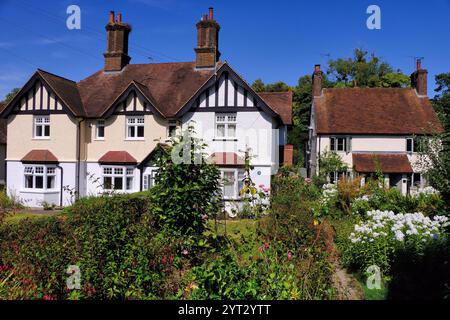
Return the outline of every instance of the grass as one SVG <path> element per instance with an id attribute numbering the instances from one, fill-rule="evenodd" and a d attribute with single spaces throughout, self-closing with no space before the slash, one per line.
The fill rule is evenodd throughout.
<path id="1" fill-rule="evenodd" d="M 366 284 L 366 282 L 363 276 L 359 274 L 354 274 L 355 278 L 357 279 L 364 291 L 365 300 L 386 300 L 388 292 L 388 290 L 384 282 L 382 281 L 380 289 L 369 289 Z"/>

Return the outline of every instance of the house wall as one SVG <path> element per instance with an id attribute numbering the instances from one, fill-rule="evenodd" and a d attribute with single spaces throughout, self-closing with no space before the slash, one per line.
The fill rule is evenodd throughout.
<path id="1" fill-rule="evenodd" d="M 36 139 L 33 137 L 34 123 L 34 116 L 30 114 L 17 114 L 8 117 L 7 132 L 8 130 L 7 141 L 7 160 L 20 160 L 30 151 L 34 149 L 48 149 L 57 157 L 59 161 L 76 161 L 77 123 L 75 119 L 65 114 L 50 114 L 50 139 Z"/>
<path id="2" fill-rule="evenodd" d="M 152 151 L 158 142 L 157 139 L 164 140 L 167 136 L 167 120 L 164 120 L 157 116 L 150 114 L 144 115 L 145 119 L 144 140 L 127 140 L 126 133 L 126 116 L 122 114 L 120 115 L 114 115 L 105 120 L 105 138 L 101 140 L 96 139 L 96 120 L 89 120 L 85 122 L 86 137 L 85 141 L 86 147 L 86 160 L 95 162 L 104 155 L 107 151 L 119 151 L 123 150 L 129 153 L 140 162 Z"/>
<path id="3" fill-rule="evenodd" d="M 208 146 L 206 151 L 209 155 L 215 152 L 234 152 L 242 157 L 247 145 L 252 148 L 252 154 L 256 157 L 252 159 L 251 163 L 256 166 L 260 165 L 267 166 L 271 168 L 270 174 L 274 174 L 278 171 L 279 148 L 279 130 L 275 126 L 275 122 L 272 117 L 263 112 L 255 110 L 256 111 L 245 111 L 237 112 L 236 140 L 223 141 L 215 138 L 215 112 L 189 112 L 184 115 L 182 119 L 182 127 L 185 128 L 191 123 L 198 137 L 202 139 Z"/>
<path id="4" fill-rule="evenodd" d="M 351 136 L 351 152 L 337 152 L 345 163 L 351 168 L 353 167 L 352 154 L 354 152 L 387 152 L 406 153 L 406 139 L 412 136 Z M 322 153 L 330 149 L 330 135 L 319 135 L 317 138 L 317 156 Z M 407 154 L 414 171 L 419 171 L 418 165 L 414 165 L 417 159 L 417 154 Z"/>

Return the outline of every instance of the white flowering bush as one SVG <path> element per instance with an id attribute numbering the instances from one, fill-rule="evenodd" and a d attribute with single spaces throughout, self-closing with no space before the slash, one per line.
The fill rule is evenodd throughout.
<path id="1" fill-rule="evenodd" d="M 317 212 L 316 216 L 326 216 L 330 213 L 330 209 L 335 206 L 338 199 L 338 189 L 336 184 L 332 184 L 330 183 L 328 184 L 324 184 L 322 187 L 321 195 L 318 202 L 318 210 L 316 209 L 313 210 Z"/>
<path id="2" fill-rule="evenodd" d="M 407 249 L 417 253 L 421 253 L 427 244 L 437 240 L 443 240 L 448 236 L 444 230 L 450 224 L 448 218 L 444 216 L 427 217 L 420 213 L 402 213 L 396 214 L 391 211 L 386 211 L 374 210 L 367 212 L 367 220 L 354 226 L 354 230 L 349 237 L 349 243 L 344 250 L 343 255 L 343 260 L 346 265 L 362 270 L 369 266 L 374 264 L 379 266 L 384 271 L 389 270 L 391 260 L 396 250 L 401 249 Z"/>
<path id="3" fill-rule="evenodd" d="M 430 186 L 427 186 L 427 187 L 420 189 L 415 190 L 411 190 L 411 196 L 415 197 L 419 197 L 422 195 L 438 195 L 440 194 L 439 191 Z"/>

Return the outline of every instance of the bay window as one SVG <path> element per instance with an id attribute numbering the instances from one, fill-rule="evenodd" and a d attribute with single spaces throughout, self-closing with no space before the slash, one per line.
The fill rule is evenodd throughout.
<path id="1" fill-rule="evenodd" d="M 112 166 L 103 166 L 103 189 L 107 191 L 124 191 L 122 192 L 132 191 L 134 186 L 134 167 Z"/>
<path id="2" fill-rule="evenodd" d="M 46 139 L 50 137 L 50 117 L 48 116 L 38 116 L 34 117 L 34 138 L 41 139 Z"/>
<path id="3" fill-rule="evenodd" d="M 140 116 L 138 117 L 127 117 L 126 122 L 127 120 L 126 125 L 127 139 L 143 140 L 144 138 L 144 126 L 145 122 L 144 120 L 144 116 Z"/>
<path id="4" fill-rule="evenodd" d="M 236 199 L 240 198 L 240 191 L 243 187 L 245 175 L 244 174 L 244 170 L 236 169 L 221 169 L 221 175 L 223 194 L 224 199 Z"/>
<path id="5" fill-rule="evenodd" d="M 41 190 L 52 190 L 56 188 L 56 166 L 38 165 L 27 165 L 24 169 L 24 189 Z"/>

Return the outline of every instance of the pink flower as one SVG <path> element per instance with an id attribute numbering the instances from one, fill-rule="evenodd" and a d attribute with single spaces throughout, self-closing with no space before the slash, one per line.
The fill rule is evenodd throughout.
<path id="1" fill-rule="evenodd" d="M 201 216 L 202 220 L 206 221 L 204 220 L 208 220 L 209 216 L 206 214 L 204 214 Z"/>
<path id="2" fill-rule="evenodd" d="M 305 178 L 304 181 L 309 184 L 310 183 L 312 182 L 312 179 L 310 178 Z"/>
<path id="3" fill-rule="evenodd" d="M 53 298 L 49 295 L 44 295 L 43 300 L 53 300 Z"/>
<path id="4" fill-rule="evenodd" d="M 163 264 L 165 265 L 167 262 L 167 258 L 165 255 L 163 258 Z"/>
<path id="5" fill-rule="evenodd" d="M 260 188 L 264 188 L 266 186 L 264 184 L 260 184 L 259 187 Z"/>
<path id="6" fill-rule="evenodd" d="M 264 250 L 264 246 L 260 246 L 259 249 L 260 252 L 263 252 Z"/>
<path id="7" fill-rule="evenodd" d="M 269 243 L 267 242 L 265 242 L 264 245 L 267 250 L 269 247 Z"/>
<path id="8" fill-rule="evenodd" d="M 289 251 L 287 256 L 287 260 L 290 261 L 292 260 L 293 256 L 291 251 Z"/>
<path id="9" fill-rule="evenodd" d="M 183 255 L 188 255 L 189 251 L 188 253 L 188 250 L 184 249 L 182 252 Z"/>

